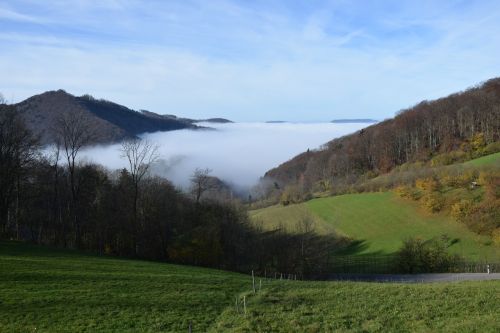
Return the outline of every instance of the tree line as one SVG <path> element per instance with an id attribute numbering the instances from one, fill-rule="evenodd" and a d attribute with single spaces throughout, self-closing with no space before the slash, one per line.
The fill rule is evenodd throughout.
<path id="1" fill-rule="evenodd" d="M 86 250 L 103 254 L 204 266 L 239 271 L 294 273 L 304 277 L 320 275 L 328 270 L 329 258 L 334 249 L 345 245 L 346 240 L 334 235 L 317 235 L 306 220 L 299 231 L 290 234 L 282 230 L 265 231 L 250 223 L 244 204 L 228 199 L 211 199 L 210 177 L 207 170 L 198 170 L 192 175 L 192 192 L 186 193 L 177 188 L 167 179 L 153 175 L 149 170 L 158 158 L 156 147 L 148 141 L 135 139 L 122 143 L 122 157 L 127 161 L 128 167 L 120 170 L 109 170 L 98 164 L 79 162 L 78 155 L 92 139 L 94 123 L 82 112 L 63 113 L 53 127 L 58 139 L 51 147 L 41 147 L 37 138 L 26 126 L 15 106 L 0 103 L 0 238 L 13 239 L 66 248 Z"/>

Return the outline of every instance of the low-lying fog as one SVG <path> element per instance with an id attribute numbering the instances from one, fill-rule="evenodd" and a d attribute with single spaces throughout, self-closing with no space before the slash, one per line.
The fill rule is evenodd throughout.
<path id="1" fill-rule="evenodd" d="M 179 186 L 185 187 L 189 182 L 190 176 L 196 168 L 208 168 L 212 170 L 211 175 L 216 176 L 238 187 L 248 187 L 254 185 L 266 171 L 288 160 L 294 156 L 309 149 L 315 149 L 332 139 L 355 131 L 367 126 L 367 124 L 300 123 L 234 123 L 224 124 L 200 123 L 200 125 L 214 128 L 216 130 L 182 130 L 147 134 L 142 137 L 159 145 L 159 152 L 162 158 L 154 170 L 172 181 Z M 111 145 L 90 148 L 81 153 L 85 160 L 99 163 L 111 169 L 127 167 L 126 161 L 120 156 L 120 145 Z"/>

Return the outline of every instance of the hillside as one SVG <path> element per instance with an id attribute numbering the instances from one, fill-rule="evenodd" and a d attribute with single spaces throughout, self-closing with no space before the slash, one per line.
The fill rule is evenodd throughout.
<path id="1" fill-rule="evenodd" d="M 281 188 L 298 185 L 304 192 L 317 192 L 328 191 L 341 193 L 364 175 L 371 177 L 386 173 L 398 166 L 408 163 L 419 162 L 427 162 L 437 155 L 454 151 L 460 152 L 472 158 L 477 157 L 476 152 L 500 140 L 500 78 L 494 78 L 479 86 L 433 101 L 424 101 L 413 107 L 400 112 L 393 118 L 370 126 L 355 133 L 328 142 L 320 150 L 304 152 L 275 168 L 268 171 L 265 176 L 277 182 Z M 497 152 L 498 146 L 488 153 Z"/>
<path id="2" fill-rule="evenodd" d="M 150 112 L 138 112 L 121 105 L 105 100 L 98 100 L 86 95 L 80 97 L 74 96 L 62 90 L 46 92 L 29 98 L 15 105 L 22 114 L 29 128 L 41 136 L 42 143 L 49 143 L 55 141 L 55 125 L 60 117 L 65 114 L 83 113 L 92 124 L 94 134 L 93 143 L 109 143 L 119 141 L 125 138 L 130 138 L 146 132 L 167 131 L 188 128 L 197 128 L 191 122 L 181 119 L 163 116 Z"/>
<path id="3" fill-rule="evenodd" d="M 102 257 L 11 242 L 0 242 L 0 332 L 117 332 L 132 331 L 155 332 L 187 332 L 191 321 L 193 332 L 282 332 L 301 331 L 305 332 L 336 331 L 351 332 L 368 331 L 379 332 L 424 331 L 474 331 L 481 322 L 481 332 L 496 332 L 500 327 L 496 312 L 500 306 L 498 296 L 500 281 L 418 284 L 399 284 L 262 280 L 262 288 L 255 296 L 251 293 L 251 276 L 202 268 Z M 243 313 L 242 296 L 246 296 L 247 314 Z"/>
<path id="4" fill-rule="evenodd" d="M 455 240 L 448 250 L 472 260 L 491 260 L 500 261 L 500 248 L 492 244 L 490 237 L 477 235 L 470 231 L 463 225 L 442 214 L 428 214 L 419 207 L 412 201 L 399 198 L 392 192 L 372 193 L 353 194 L 314 199 L 301 204 L 285 206 L 274 206 L 254 211 L 250 214 L 254 220 L 266 227 L 272 229 L 281 224 L 292 230 L 302 216 L 309 214 L 313 216 L 319 232 L 330 230 L 350 237 L 359 242 L 354 250 L 349 251 L 350 255 L 369 254 L 392 254 L 397 251 L 402 244 L 403 240 L 409 237 L 419 237 L 426 240 L 446 235 L 451 240 Z"/>

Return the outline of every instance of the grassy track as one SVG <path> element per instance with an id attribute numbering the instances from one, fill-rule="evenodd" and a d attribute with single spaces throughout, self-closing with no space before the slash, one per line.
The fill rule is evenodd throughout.
<path id="1" fill-rule="evenodd" d="M 403 332 L 408 331 L 499 332 L 500 326 L 497 314 L 500 307 L 500 281 L 493 281 L 404 285 L 396 284 L 333 282 L 263 281 L 261 292 L 254 296 L 250 291 L 250 278 L 244 275 L 214 270 L 157 263 L 105 258 L 9 242 L 0 243 L 0 332 L 187 332 L 188 322 L 193 320 L 193 332 L 325 332 L 332 331 L 355 332 Z M 242 306 L 237 313 L 233 302 L 236 295 L 247 295 L 247 316 L 242 313 Z"/>
<path id="2" fill-rule="evenodd" d="M 370 253 L 389 254 L 395 252 L 401 245 L 404 239 L 411 236 L 426 239 L 438 237 L 444 234 L 459 241 L 450 247 L 450 251 L 457 253 L 471 259 L 500 260 L 500 249 L 491 244 L 491 240 L 487 237 L 474 234 L 462 225 L 443 215 L 430 215 L 420 209 L 417 203 L 399 198 L 391 192 L 373 193 L 353 194 L 315 199 L 300 205 L 295 205 L 284 207 L 275 206 L 255 211 L 252 216 L 262 221 L 264 225 L 275 225 L 277 220 L 284 224 L 296 225 L 297 217 L 308 213 L 316 216 L 316 225 L 326 224 L 319 230 L 327 230 L 332 227 L 339 233 L 364 242 L 351 254 L 365 254 Z"/>

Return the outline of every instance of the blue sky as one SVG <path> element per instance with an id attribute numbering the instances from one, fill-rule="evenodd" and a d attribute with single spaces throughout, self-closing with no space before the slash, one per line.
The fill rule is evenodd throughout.
<path id="1" fill-rule="evenodd" d="M 0 91 L 9 101 L 16 102 L 45 90 L 63 89 L 77 95 L 87 93 L 123 104 L 135 109 L 147 109 L 154 112 L 199 118 L 219 116 L 241 121 L 278 120 L 307 121 L 325 121 L 337 118 L 361 117 L 383 119 L 422 100 L 440 97 L 500 75 L 500 1 L 289 1 L 169 0 L 163 1 L 116 0 L 38 1 L 0 1 Z"/>

